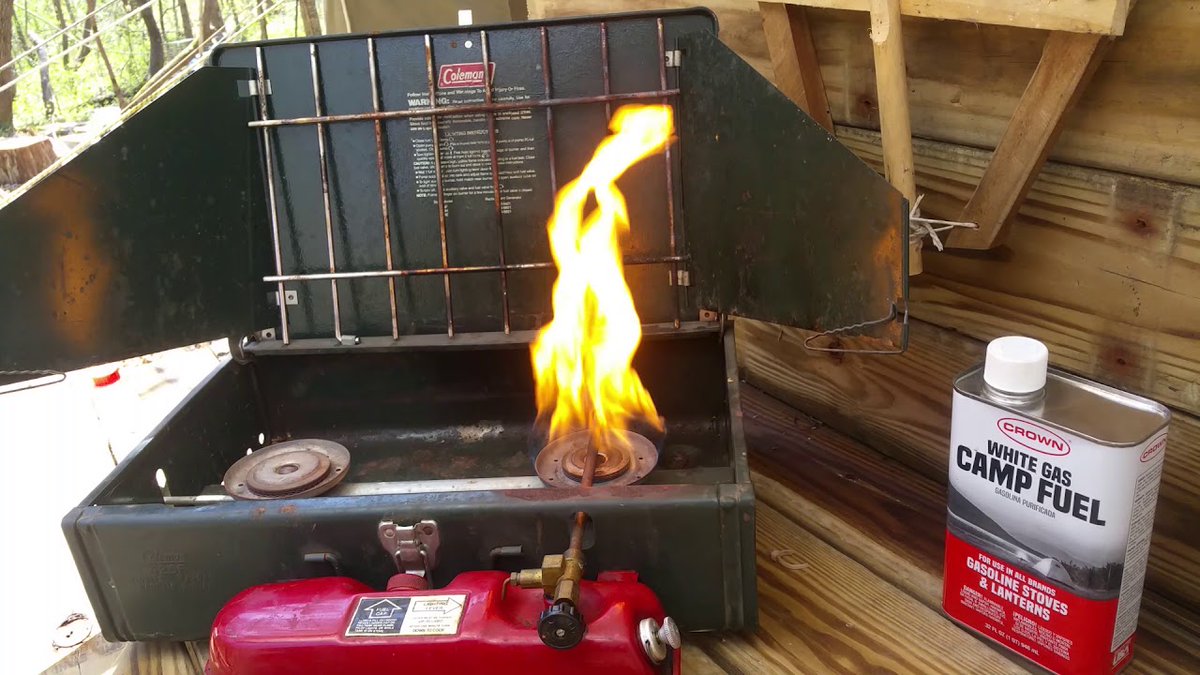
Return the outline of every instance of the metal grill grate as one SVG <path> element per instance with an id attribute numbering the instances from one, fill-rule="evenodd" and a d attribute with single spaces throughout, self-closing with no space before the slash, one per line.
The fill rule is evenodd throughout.
<path id="1" fill-rule="evenodd" d="M 270 114 L 271 83 L 263 46 L 254 46 L 259 119 L 249 124 L 260 131 L 264 150 L 269 214 L 275 274 L 265 275 L 263 281 L 274 286 L 279 308 L 280 336 L 285 345 L 291 341 L 286 284 L 329 281 L 332 300 L 333 337 L 341 343 L 344 339 L 338 283 L 358 279 L 387 280 L 392 339 L 401 337 L 396 284 L 398 278 L 441 275 L 445 309 L 445 332 L 452 339 L 456 333 L 452 275 L 493 274 L 498 278 L 504 333 L 512 332 L 508 273 L 520 270 L 553 270 L 553 261 L 510 263 L 506 250 L 497 126 L 497 113 L 541 109 L 545 111 L 550 192 L 556 195 L 555 110 L 568 106 L 605 104 L 605 119 L 611 118 L 613 103 L 656 101 L 673 104 L 680 90 L 668 87 L 667 62 L 675 53 L 667 51 L 667 35 L 663 17 L 653 19 L 657 35 L 658 89 L 613 94 L 610 66 L 608 21 L 598 22 L 603 95 L 554 97 L 551 87 L 551 60 L 547 26 L 536 27 L 540 48 L 543 97 L 497 102 L 493 91 L 495 67 L 489 52 L 489 29 L 477 31 L 482 58 L 483 102 L 439 106 L 432 34 L 424 34 L 424 58 L 430 105 L 405 109 L 384 109 L 380 89 L 380 64 L 375 36 L 365 38 L 371 89 L 371 112 L 344 114 L 327 114 L 317 43 L 307 43 L 315 116 L 272 118 Z M 497 264 L 452 265 L 447 229 L 447 203 L 440 128 L 444 119 L 481 114 L 486 115 L 492 203 L 497 249 Z M 339 269 L 330 192 L 330 125 L 369 122 L 374 126 L 375 159 L 380 191 L 380 233 L 383 238 L 385 266 L 381 269 Z M 389 174 L 385 158 L 388 153 L 384 121 L 407 120 L 414 135 L 413 120 L 429 119 L 431 125 L 434 181 L 441 266 L 431 267 L 397 267 L 392 250 L 392 206 L 389 202 Z M 328 272 L 297 272 L 287 270 L 282 248 L 274 141 L 281 127 L 315 126 Z M 671 146 L 667 147 L 664 165 L 668 255 L 626 257 L 625 265 L 664 265 L 670 268 L 668 284 L 673 295 L 673 326 L 678 329 L 685 290 L 680 284 L 679 266 L 689 258 L 679 255 L 676 216 L 676 187 L 672 169 Z"/>

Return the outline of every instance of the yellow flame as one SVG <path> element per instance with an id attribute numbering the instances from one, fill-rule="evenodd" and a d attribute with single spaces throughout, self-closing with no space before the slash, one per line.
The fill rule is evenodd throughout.
<path id="1" fill-rule="evenodd" d="M 608 432 L 627 429 L 630 420 L 641 420 L 658 429 L 662 427 L 653 402 L 630 363 L 641 339 L 641 323 L 624 276 L 618 236 L 628 232 L 629 220 L 624 198 L 615 182 L 633 164 L 665 148 L 674 133 L 671 109 L 663 105 L 627 105 L 617 110 L 610 123 L 611 134 L 602 141 L 579 177 L 559 191 L 548 227 L 551 249 L 559 273 L 553 289 L 553 320 L 542 329 L 532 347 L 532 360 L 536 378 L 539 421 L 550 415 L 550 440 L 581 429 L 589 429 L 596 447 L 603 450 L 619 438 Z M 594 195 L 596 207 L 585 215 L 589 195 Z"/>

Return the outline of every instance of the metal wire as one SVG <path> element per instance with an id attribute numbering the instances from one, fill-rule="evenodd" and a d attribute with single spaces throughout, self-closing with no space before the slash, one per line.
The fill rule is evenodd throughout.
<path id="1" fill-rule="evenodd" d="M 904 352 L 903 348 L 883 349 L 862 349 L 812 346 L 812 341 L 822 337 L 838 335 L 849 333 L 873 326 L 889 323 L 901 315 L 898 306 L 892 302 L 889 314 L 882 318 L 865 321 L 816 333 L 806 338 L 803 342 L 803 347 L 808 350 L 817 352 L 838 353 L 873 354 L 899 354 Z M 909 313 L 905 307 L 901 320 L 902 326 L 907 328 Z"/>
<path id="2" fill-rule="evenodd" d="M 430 119 L 432 134 L 432 148 L 435 172 L 436 194 L 436 202 L 439 226 L 442 264 L 443 268 L 449 267 L 446 225 L 446 210 L 443 187 L 440 154 L 439 119 L 435 116 Z M 433 56 L 431 36 L 427 33 L 424 37 L 429 94 L 430 110 L 436 109 L 436 85 L 433 68 Z M 443 275 L 444 294 L 447 320 L 447 335 L 452 338 L 455 332 L 450 277 L 448 273 Z"/>
<path id="3" fill-rule="evenodd" d="M 27 377 L 32 379 L 24 380 L 0 386 L 0 395 L 24 391 L 65 381 L 66 375 L 63 371 L 47 370 L 0 370 L 0 377 Z"/>
<path id="4" fill-rule="evenodd" d="M 275 183 L 275 177 L 271 130 L 264 128 L 262 132 L 269 209 L 275 269 L 278 275 L 283 274 L 280 231 Z M 256 47 L 257 83 L 257 94 L 260 117 L 266 120 L 269 116 L 267 93 L 267 81 L 264 54 L 262 47 Z M 281 280 L 277 284 L 277 299 L 280 311 L 281 337 L 285 345 L 290 343 L 285 285 Z"/>
<path id="5" fill-rule="evenodd" d="M 381 207 L 381 213 L 385 251 L 386 267 L 388 271 L 394 270 L 391 238 L 390 215 L 382 122 L 376 119 L 374 123 Z M 381 112 L 381 102 L 378 78 L 378 61 L 375 38 L 368 38 L 368 47 L 373 111 Z M 388 278 L 389 301 L 391 316 L 392 338 L 399 339 L 398 313 L 395 282 L 395 278 Z"/>
<path id="6" fill-rule="evenodd" d="M 489 111 L 487 115 L 489 136 L 489 153 L 492 178 L 494 211 L 496 220 L 500 265 L 503 269 L 506 265 L 505 242 L 503 220 L 496 124 L 495 112 Z M 491 105 L 493 97 L 492 91 L 493 85 L 489 59 L 489 52 L 487 31 L 480 30 L 481 54 L 484 78 L 484 95 L 486 104 Z M 505 334 L 511 334 L 507 268 L 500 271 L 503 311 L 503 326 Z"/>
<path id="7" fill-rule="evenodd" d="M 669 140 L 664 149 L 664 159 L 667 200 L 669 240 L 669 251 L 671 256 L 675 256 L 677 252 L 674 194 L 674 183 L 672 173 L 672 153 L 671 148 L 672 144 Z M 657 18 L 657 32 L 659 60 L 660 89 L 667 90 L 665 30 L 663 18 Z M 670 272 L 670 287 L 675 291 L 674 314 L 673 324 L 677 329 L 681 324 L 679 295 L 677 289 L 679 281 L 679 270 L 678 265 L 673 263 Z M 663 105 L 669 104 L 667 99 L 663 98 Z M 674 108 L 671 115 L 674 116 Z"/>
<path id="8" fill-rule="evenodd" d="M 320 164 L 320 172 L 329 270 L 330 274 L 337 274 L 335 257 L 330 187 L 326 141 L 326 127 L 320 122 L 317 126 L 318 151 Z M 317 57 L 317 47 L 315 43 L 310 43 L 310 63 L 312 75 L 314 105 L 318 116 L 322 115 L 324 109 L 319 65 Z M 339 290 L 336 277 L 330 277 L 335 340 L 341 341 L 343 335 L 340 314 Z"/>

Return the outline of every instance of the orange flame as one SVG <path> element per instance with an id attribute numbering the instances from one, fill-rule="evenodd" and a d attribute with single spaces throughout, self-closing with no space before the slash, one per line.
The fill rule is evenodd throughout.
<path id="1" fill-rule="evenodd" d="M 671 108 L 664 105 L 628 105 L 617 110 L 610 123 L 611 134 L 601 142 L 580 176 L 559 191 L 548 227 L 551 248 L 559 273 L 553 289 L 553 320 L 542 329 L 532 346 L 532 361 L 537 383 L 538 420 L 550 415 L 550 441 L 580 429 L 589 429 L 596 449 L 603 450 L 622 437 L 609 432 L 626 429 L 631 420 L 641 420 L 661 430 L 661 424 L 652 400 L 630 363 L 641 339 L 641 323 L 624 276 L 618 236 L 628 231 L 629 219 L 624 198 L 615 182 L 629 167 L 666 147 L 674 133 Z M 596 207 L 585 215 L 589 195 L 594 195 Z"/>

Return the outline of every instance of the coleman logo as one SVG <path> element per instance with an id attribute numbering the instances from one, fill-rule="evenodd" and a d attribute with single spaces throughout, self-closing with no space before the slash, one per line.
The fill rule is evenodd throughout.
<path id="1" fill-rule="evenodd" d="M 438 84 L 439 88 L 453 88 L 482 87 L 485 83 L 483 63 L 462 63 L 442 65 L 439 70 Z M 489 63 L 490 76 L 494 79 L 495 71 L 495 63 Z"/>
<path id="2" fill-rule="evenodd" d="M 997 423 L 999 430 L 1011 440 L 1027 448 L 1046 455 L 1059 456 L 1067 455 L 1071 449 L 1069 443 L 1060 436 L 1036 424 L 1014 418 L 1002 418 Z"/>
<path id="3" fill-rule="evenodd" d="M 1152 441 L 1143 452 L 1140 457 L 1140 462 L 1147 462 L 1154 458 L 1164 450 L 1166 445 L 1167 436 L 1165 433 Z"/>

